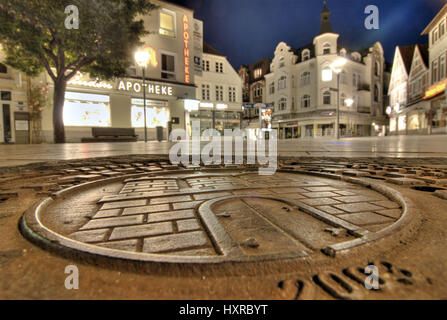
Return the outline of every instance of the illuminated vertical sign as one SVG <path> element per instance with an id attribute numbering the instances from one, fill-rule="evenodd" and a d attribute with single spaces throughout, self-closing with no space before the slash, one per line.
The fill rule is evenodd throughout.
<path id="1" fill-rule="evenodd" d="M 184 61 L 185 69 L 184 67 L 185 75 L 185 83 L 190 83 L 190 62 L 189 64 L 190 59 L 189 32 L 188 33 L 189 27 L 189 22 L 188 17 L 184 14 L 183 21 L 183 30 L 184 30 L 183 34 L 184 46 Z"/>

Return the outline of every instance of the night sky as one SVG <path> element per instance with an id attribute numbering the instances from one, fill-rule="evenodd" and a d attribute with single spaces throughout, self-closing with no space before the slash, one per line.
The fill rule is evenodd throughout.
<path id="1" fill-rule="evenodd" d="M 193 9 L 196 17 L 204 22 L 205 41 L 227 56 L 231 64 L 237 69 L 242 64 L 249 64 L 268 56 L 273 57 L 274 50 L 279 42 L 284 41 L 295 49 L 312 42 L 314 37 L 320 32 L 320 17 L 323 1 L 317 0 L 166 0 L 174 3 Z M 339 41 L 345 46 L 357 50 L 362 46 L 369 46 L 376 41 L 380 41 L 384 47 L 387 61 L 392 62 L 396 45 L 408 45 L 418 43 L 427 43 L 427 37 L 419 35 L 447 1 L 447 0 L 328 0 L 328 6 L 332 13 L 331 20 L 334 31 L 340 35 Z M 364 12 L 366 5 L 376 4 L 380 11 L 380 30 L 366 30 L 364 26 L 366 16 Z"/>

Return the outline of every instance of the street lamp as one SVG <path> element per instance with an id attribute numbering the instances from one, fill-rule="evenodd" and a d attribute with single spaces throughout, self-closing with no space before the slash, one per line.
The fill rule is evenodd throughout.
<path id="1" fill-rule="evenodd" d="M 147 124 L 146 103 L 146 94 L 145 71 L 147 66 L 150 59 L 150 54 L 149 52 L 145 50 L 140 50 L 142 51 L 137 51 L 135 54 L 135 60 L 138 66 L 142 68 L 143 87 L 144 115 L 144 126 L 145 138 L 145 142 L 146 144 L 148 140 L 147 137 Z"/>
<path id="2" fill-rule="evenodd" d="M 335 131 L 336 135 L 336 139 L 340 139 L 340 133 L 339 129 L 340 125 L 340 75 L 342 71 L 344 66 L 347 62 L 348 61 L 344 58 L 340 58 L 336 60 L 330 65 L 330 70 L 337 75 L 337 89 L 335 90 L 337 93 L 337 103 L 336 118 Z M 323 75 L 323 81 L 332 81 L 332 77 L 328 77 L 327 75 Z"/>

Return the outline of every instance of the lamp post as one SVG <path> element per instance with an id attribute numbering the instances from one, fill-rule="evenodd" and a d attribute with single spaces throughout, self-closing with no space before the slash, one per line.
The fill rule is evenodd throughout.
<path id="1" fill-rule="evenodd" d="M 343 67 L 347 62 L 348 61 L 344 58 L 339 58 L 330 65 L 330 70 L 337 75 L 337 89 L 330 89 L 337 92 L 337 100 L 336 119 L 335 128 L 334 128 L 336 139 L 340 138 L 340 105 L 340 75 L 343 69 Z M 323 75 L 323 81 L 332 81 L 332 77 L 328 77 L 325 75 Z"/>
<path id="2" fill-rule="evenodd" d="M 144 128 L 145 138 L 145 142 L 146 144 L 148 140 L 147 135 L 147 122 L 146 101 L 146 92 L 145 73 L 147 65 L 150 59 L 150 54 L 149 52 L 145 50 L 140 50 L 142 51 L 137 51 L 135 54 L 135 60 L 138 66 L 142 67 L 143 88 L 143 95 L 144 117 Z"/>

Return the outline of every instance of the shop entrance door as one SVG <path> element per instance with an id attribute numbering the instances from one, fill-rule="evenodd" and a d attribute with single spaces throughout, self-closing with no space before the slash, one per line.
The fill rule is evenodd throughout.
<path id="1" fill-rule="evenodd" d="M 8 104 L 3 104 L 2 106 L 3 126 L 3 132 L 4 142 L 6 143 L 10 143 L 12 138 L 11 131 L 11 120 L 10 105 Z"/>
<path id="2" fill-rule="evenodd" d="M 30 130 L 29 113 L 17 112 L 15 114 L 14 112 L 15 126 L 15 140 L 16 144 L 29 144 L 30 142 Z"/>

